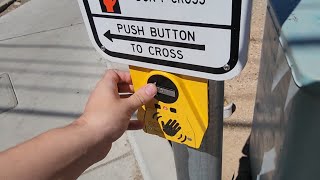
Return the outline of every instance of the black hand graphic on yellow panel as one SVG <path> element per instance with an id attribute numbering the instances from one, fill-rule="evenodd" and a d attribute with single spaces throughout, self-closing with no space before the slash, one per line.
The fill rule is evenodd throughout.
<path id="1" fill-rule="evenodd" d="M 175 120 L 172 121 L 171 118 L 165 125 L 163 121 L 161 121 L 163 129 L 164 132 L 169 136 L 175 136 L 177 133 L 178 132 L 181 130 L 181 127 L 180 127 L 178 122 Z"/>

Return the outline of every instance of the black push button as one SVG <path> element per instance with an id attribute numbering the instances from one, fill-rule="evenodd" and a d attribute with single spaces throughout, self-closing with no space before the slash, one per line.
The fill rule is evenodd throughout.
<path id="1" fill-rule="evenodd" d="M 161 106 L 159 104 L 155 104 L 155 108 L 157 109 L 161 109 Z"/>
<path id="2" fill-rule="evenodd" d="M 160 75 L 153 75 L 148 79 L 148 83 L 153 83 L 156 85 L 157 89 L 157 93 L 155 97 L 154 98 L 159 101 L 169 104 L 176 102 L 178 98 L 179 94 L 178 90 L 175 84 L 168 78 L 164 76 Z"/>
<path id="3" fill-rule="evenodd" d="M 174 113 L 176 113 L 176 109 L 174 108 L 170 108 L 170 111 Z"/>

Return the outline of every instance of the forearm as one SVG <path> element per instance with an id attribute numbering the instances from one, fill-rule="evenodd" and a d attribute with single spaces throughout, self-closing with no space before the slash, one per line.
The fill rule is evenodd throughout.
<path id="1" fill-rule="evenodd" d="M 88 129 L 84 124 L 74 123 L 63 128 L 54 129 L 34 138 L 33 139 L 6 151 L 0 154 L 0 179 L 49 179 L 59 174 L 64 177 L 63 172 L 67 169 L 74 169 L 73 165 L 80 161 L 85 161 L 85 163 L 81 163 L 83 167 L 78 167 L 78 169 L 85 169 L 93 163 L 94 159 L 86 157 L 91 156 L 93 149 L 99 145 L 100 139 L 95 136 L 94 131 Z M 108 145 L 103 144 L 107 146 L 103 149 L 108 149 Z"/>
<path id="2" fill-rule="evenodd" d="M 12 180 L 47 179 L 75 179 L 87 168 L 94 163 L 104 158 L 110 150 L 112 142 L 116 141 L 128 129 L 141 129 L 143 125 L 142 121 L 130 122 L 131 115 L 141 106 L 152 99 L 157 94 L 157 87 L 153 84 L 149 84 L 141 88 L 129 97 L 125 98 L 120 97 L 118 93 L 133 93 L 132 81 L 129 73 L 111 70 L 109 70 L 99 82 L 91 94 L 81 118 L 67 127 L 51 130 L 24 143 L 8 150 L 4 152 L 0 153 L 0 179 Z"/>

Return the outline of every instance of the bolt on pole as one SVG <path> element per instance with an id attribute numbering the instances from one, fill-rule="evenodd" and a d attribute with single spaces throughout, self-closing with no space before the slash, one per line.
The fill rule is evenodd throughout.
<path id="1" fill-rule="evenodd" d="M 221 180 L 222 166 L 222 156 L 223 122 L 224 85 L 224 81 L 214 81 L 210 80 L 209 83 L 208 95 L 209 99 L 209 121 L 208 128 L 205 134 L 201 145 L 199 149 L 195 149 L 181 144 L 176 143 L 172 143 L 176 167 L 177 176 L 177 180 Z"/>

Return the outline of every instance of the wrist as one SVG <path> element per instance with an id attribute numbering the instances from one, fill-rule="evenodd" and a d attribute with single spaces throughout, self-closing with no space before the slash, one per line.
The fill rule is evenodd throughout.
<path id="1" fill-rule="evenodd" d="M 70 126 L 72 126 L 76 128 L 81 132 L 81 136 L 82 136 L 88 139 L 88 148 L 90 148 L 95 146 L 98 144 L 99 144 L 104 141 L 106 144 L 106 145 L 110 144 L 111 146 L 112 142 L 108 143 L 110 142 L 105 141 L 105 138 L 103 134 L 95 127 L 90 124 L 85 117 L 83 115 L 80 117 L 72 123 L 71 124 Z"/>

